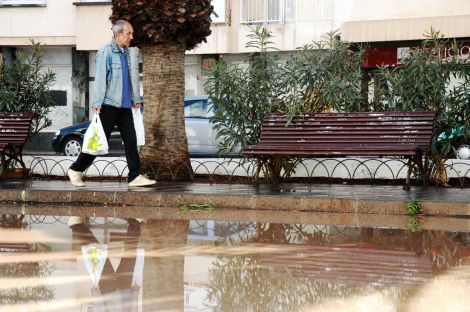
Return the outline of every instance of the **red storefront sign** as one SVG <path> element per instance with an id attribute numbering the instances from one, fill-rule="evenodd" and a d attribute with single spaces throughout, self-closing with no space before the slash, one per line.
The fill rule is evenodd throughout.
<path id="1" fill-rule="evenodd" d="M 408 56 L 410 52 L 416 46 L 408 46 L 405 45 L 401 46 L 380 46 L 370 47 L 366 49 L 364 57 L 364 61 L 362 65 L 363 68 L 374 68 L 379 67 L 390 66 L 395 67 L 400 65 L 402 59 Z M 470 57 L 470 42 L 466 41 L 467 42 L 458 42 L 458 53 L 459 57 Z M 450 46 L 446 46 L 442 52 L 442 57 L 447 58 L 451 57 L 453 52 Z"/>

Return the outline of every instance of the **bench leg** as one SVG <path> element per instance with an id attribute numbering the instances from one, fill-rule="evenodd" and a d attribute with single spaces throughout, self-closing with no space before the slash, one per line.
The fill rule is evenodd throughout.
<path id="1" fill-rule="evenodd" d="M 255 178 L 255 183 L 258 184 L 259 182 L 259 177 L 261 170 L 263 166 L 262 162 L 259 160 L 257 164 L 257 166 L 254 178 Z"/>
<path id="2" fill-rule="evenodd" d="M 26 178 L 27 170 L 27 169 L 22 157 L 22 154 L 20 154 L 18 158 L 17 156 L 17 159 L 20 163 L 23 169 L 23 178 Z"/>
<path id="3" fill-rule="evenodd" d="M 4 151 L 1 155 L 1 161 L 2 171 L 8 168 L 12 162 L 16 162 L 20 164 L 23 170 L 23 178 L 25 178 L 27 173 L 27 169 L 22 157 L 22 147 L 7 146 Z M 0 172 L 0 176 L 2 172 Z"/>
<path id="4" fill-rule="evenodd" d="M 0 156 L 0 177 L 1 177 L 4 171 L 6 165 L 5 161 L 5 157 L 4 153 L 1 153 Z"/>
<path id="5" fill-rule="evenodd" d="M 407 163 L 408 168 L 406 180 L 404 187 L 403 185 L 403 190 L 408 191 L 410 190 L 410 178 L 413 166 L 413 161 L 411 157 L 408 160 L 408 165 Z"/>

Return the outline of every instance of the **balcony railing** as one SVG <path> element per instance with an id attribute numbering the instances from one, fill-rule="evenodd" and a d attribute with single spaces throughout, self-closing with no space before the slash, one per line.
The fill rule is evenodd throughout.
<path id="1" fill-rule="evenodd" d="M 329 21 L 333 20 L 334 8 L 334 1 L 330 0 L 241 0 L 241 23 L 251 24 L 256 23 L 276 23 L 313 20 L 319 21 L 320 20 Z"/>

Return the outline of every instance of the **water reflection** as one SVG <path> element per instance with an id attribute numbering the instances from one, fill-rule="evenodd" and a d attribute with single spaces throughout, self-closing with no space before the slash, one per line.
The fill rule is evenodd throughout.
<path id="1" fill-rule="evenodd" d="M 172 249 L 177 249 L 186 246 L 189 227 L 189 221 L 181 220 L 150 220 L 143 226 L 142 239 L 144 245 L 146 249 L 156 251 L 155 255 L 146 258 L 146 264 L 144 270 L 144 298 L 151 302 L 158 298 L 157 304 L 148 304 L 146 311 L 168 311 L 166 310 L 180 311 L 184 310 L 184 264 L 185 258 L 184 254 L 173 253 L 165 254 L 165 250 Z"/>
<path id="2" fill-rule="evenodd" d="M 386 311 L 428 308 L 419 303 L 430 294 L 436 299 L 436 284 L 453 291 L 452 296 L 440 297 L 438 305 L 450 298 L 454 307 L 465 302 L 470 283 L 470 232 L 434 231 L 419 231 L 402 228 L 374 228 L 347 226 L 301 224 L 281 224 L 223 221 L 149 220 L 143 223 L 135 219 L 93 218 L 68 226 L 66 217 L 4 215 L 0 224 L 0 268 L 1 272 L 0 301 L 3 310 L 72 311 L 270 311 L 331 310 L 366 306 Z"/>
<path id="3" fill-rule="evenodd" d="M 81 251 L 84 264 L 92 281 L 91 295 L 94 300 L 87 304 L 86 309 L 94 311 L 114 311 L 121 309 L 128 311 L 138 311 L 139 301 L 141 301 L 140 291 L 142 286 L 143 252 L 138 252 L 138 244 L 141 231 L 139 222 L 134 219 L 128 219 L 127 233 L 119 237 L 123 244 L 122 256 L 115 269 L 111 262 L 112 252 L 108 252 L 108 245 L 100 243 L 93 233 L 85 223 L 80 223 L 70 226 L 72 231 L 73 249 L 78 253 Z"/>
<path id="4" fill-rule="evenodd" d="M 13 305 L 28 302 L 45 302 L 53 300 L 55 296 L 53 287 L 32 282 L 26 283 L 21 287 L 7 287 L 13 284 L 18 279 L 41 279 L 49 277 L 54 269 L 52 264 L 46 261 L 10 262 L 1 262 L 0 264 L 0 292 L 0 302 L 2 305 L 9 304 Z M 21 235 L 24 225 L 23 220 L 24 216 L 12 215 L 2 215 L 0 219 L 0 226 L 2 230 L 0 232 L 0 256 L 3 254 L 50 252 L 51 250 L 48 245 L 40 242 L 28 235 Z"/>

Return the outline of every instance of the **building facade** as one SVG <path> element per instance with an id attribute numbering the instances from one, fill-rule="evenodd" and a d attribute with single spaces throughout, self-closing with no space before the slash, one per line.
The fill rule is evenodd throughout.
<path id="1" fill-rule="evenodd" d="M 250 27 L 262 23 L 273 32 L 275 45 L 281 50 L 281 56 L 286 58 L 299 47 L 314 40 L 319 40 L 327 31 L 339 29 L 343 40 L 367 44 L 365 67 L 370 69 L 376 66 L 398 63 L 401 53 L 406 53 L 406 49 L 423 39 L 424 34 L 432 27 L 440 30 L 445 37 L 460 39 L 462 54 L 470 54 L 470 45 L 465 44 L 470 37 L 470 0 L 416 0 L 412 1 L 400 0 L 391 1 L 387 0 L 212 0 L 217 14 L 213 19 L 212 35 L 202 44 L 195 49 L 187 52 L 185 64 L 186 95 L 204 95 L 204 68 L 222 54 L 225 59 L 238 63 L 244 63 L 250 50 L 245 47 Z M 49 136 L 59 129 L 89 119 L 89 99 L 93 96 L 94 70 L 94 58 L 98 49 L 112 37 L 108 18 L 111 12 L 111 0 L 0 0 L 0 54 L 2 60 L 8 62 L 16 49 L 26 49 L 31 39 L 46 45 L 44 64 L 58 75 L 53 87 L 55 104 L 50 113 L 53 123 L 43 134 Z M 134 48 L 131 55 L 135 60 L 140 59 L 139 49 Z M 142 67 L 137 65 L 131 70 L 142 72 Z"/>

